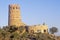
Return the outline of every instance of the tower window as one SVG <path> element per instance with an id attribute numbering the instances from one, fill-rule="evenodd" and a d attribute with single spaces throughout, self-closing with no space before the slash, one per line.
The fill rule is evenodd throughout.
<path id="1" fill-rule="evenodd" d="M 15 9 L 14 6 L 13 9 Z"/>
<path id="2" fill-rule="evenodd" d="M 16 7 L 16 9 L 19 9 L 19 7 Z"/>
<path id="3" fill-rule="evenodd" d="M 18 7 L 15 8 L 18 9 Z"/>

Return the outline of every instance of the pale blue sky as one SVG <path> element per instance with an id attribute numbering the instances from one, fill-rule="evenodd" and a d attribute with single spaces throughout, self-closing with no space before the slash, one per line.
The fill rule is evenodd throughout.
<path id="1" fill-rule="evenodd" d="M 59 28 L 60 31 L 60 0 L 0 0 L 0 25 L 1 27 L 7 25 L 8 23 L 8 5 L 11 4 L 19 4 L 21 8 L 21 12 L 22 20 L 23 22 L 29 25 L 40 24 L 42 24 L 44 21 L 48 26 L 49 28 L 53 26 L 57 26 L 55 27 Z M 60 32 L 59 30 L 59 34 L 60 36 Z"/>

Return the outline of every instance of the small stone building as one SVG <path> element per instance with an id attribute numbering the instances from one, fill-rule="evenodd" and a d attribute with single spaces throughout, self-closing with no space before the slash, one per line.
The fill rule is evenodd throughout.
<path id="1" fill-rule="evenodd" d="M 40 25 L 35 25 L 28 27 L 28 32 L 31 33 L 48 33 L 48 26 L 45 24 L 42 25 L 38 24 Z"/>

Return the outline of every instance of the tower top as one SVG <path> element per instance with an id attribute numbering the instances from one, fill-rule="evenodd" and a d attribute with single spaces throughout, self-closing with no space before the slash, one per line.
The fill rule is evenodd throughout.
<path id="1" fill-rule="evenodd" d="M 8 6 L 19 6 L 20 8 L 20 5 L 18 4 L 11 4 Z"/>
<path id="2" fill-rule="evenodd" d="M 10 4 L 9 7 L 9 12 L 12 12 L 12 14 L 14 13 L 17 14 L 15 13 L 20 14 L 21 14 L 20 11 L 20 5 L 18 4 Z"/>
<path id="3" fill-rule="evenodd" d="M 18 8 L 19 10 L 20 6 L 19 4 L 11 4 L 10 3 L 9 8 Z"/>

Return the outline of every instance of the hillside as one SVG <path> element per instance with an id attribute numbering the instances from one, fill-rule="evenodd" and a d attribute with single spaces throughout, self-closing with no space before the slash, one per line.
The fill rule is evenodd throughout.
<path id="1" fill-rule="evenodd" d="M 60 37 L 58 36 L 53 35 L 55 34 L 51 34 L 41 33 L 28 33 L 25 29 L 24 27 L 16 28 L 15 26 L 11 26 L 11 27 L 6 26 L 2 28 L 0 28 L 0 40 L 60 40 Z M 24 29 L 25 31 L 23 34 Z M 18 32 L 17 33 L 17 31 L 18 31 Z"/>

